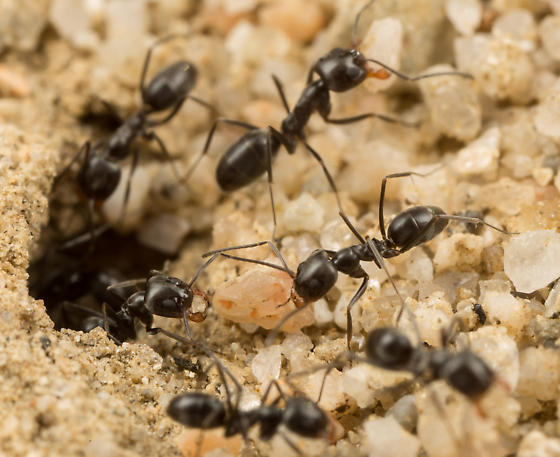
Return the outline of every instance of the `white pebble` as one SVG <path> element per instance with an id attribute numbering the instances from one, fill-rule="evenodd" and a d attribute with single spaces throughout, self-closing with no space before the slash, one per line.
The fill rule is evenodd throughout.
<path id="1" fill-rule="evenodd" d="M 420 443 L 419 439 L 402 428 L 394 418 L 390 417 L 379 418 L 375 417 L 365 422 L 363 427 L 366 438 L 363 447 L 369 457 L 392 457 L 397 455 L 400 457 L 416 457 L 420 448 Z"/>
<path id="2" fill-rule="evenodd" d="M 500 323 L 505 326 L 512 335 L 519 334 L 522 329 L 528 322 L 531 315 L 529 309 L 525 303 L 511 295 L 509 282 L 497 279 L 495 280 L 480 281 L 480 295 L 479 300 L 485 311 L 490 322 L 493 323 Z"/>
<path id="3" fill-rule="evenodd" d="M 544 18 L 539 25 L 539 35 L 544 48 L 550 57 L 556 60 L 560 60 L 560 16 L 552 16 L 552 15 Z"/>
<path id="4" fill-rule="evenodd" d="M 494 177 L 498 168 L 498 163 L 501 134 L 499 127 L 492 127 L 485 132 L 478 138 L 467 146 L 459 151 L 456 158 L 453 163 L 453 167 L 458 174 L 465 176 L 479 175 L 490 178 Z"/>
<path id="5" fill-rule="evenodd" d="M 554 138 L 560 138 L 560 81 L 557 81 L 551 89 L 544 101 L 538 105 L 535 115 L 534 124 L 538 131 L 544 135 Z"/>
<path id="6" fill-rule="evenodd" d="M 137 236 L 139 241 L 144 245 L 155 249 L 167 254 L 172 254 L 176 253 L 183 239 L 189 231 L 191 227 L 188 221 L 172 213 L 163 213 L 144 222 L 140 228 Z"/>
<path id="7" fill-rule="evenodd" d="M 145 207 L 145 203 L 154 177 L 157 172 L 159 165 L 153 164 L 137 166 L 131 180 L 129 199 L 126 208 L 125 216 L 122 222 L 125 227 L 135 226 L 142 217 Z M 108 199 L 103 203 L 102 208 L 103 215 L 110 224 L 114 225 L 120 222 L 122 211 L 125 191 L 130 172 L 130 166 L 123 166 L 120 180 L 118 186 Z"/>
<path id="8" fill-rule="evenodd" d="M 513 41 L 522 49 L 526 51 L 533 51 L 535 47 L 537 39 L 537 27 L 533 16 L 527 9 L 513 9 L 505 12 L 497 18 L 492 28 L 492 35 L 498 38 L 506 38 Z"/>
<path id="9" fill-rule="evenodd" d="M 560 234 L 552 230 L 537 230 L 523 233 L 512 237 L 510 241 L 504 247 L 504 270 L 509 279 L 513 282 L 515 289 L 519 292 L 530 293 L 545 286 L 560 276 Z"/>
<path id="10" fill-rule="evenodd" d="M 388 17 L 381 20 L 377 20 L 372 23 L 363 40 L 361 47 L 362 52 L 366 56 L 381 62 L 396 70 L 400 69 L 400 61 L 402 46 L 403 28 L 400 20 Z M 370 91 L 375 92 L 386 89 L 394 83 L 396 76 L 386 72 L 387 78 L 367 78 L 363 85 Z M 375 72 L 379 70 L 383 73 L 382 67 L 371 62 L 369 65 Z"/>
<path id="11" fill-rule="evenodd" d="M 420 88 L 429 110 L 432 123 L 440 132 L 463 141 L 472 139 L 479 132 L 481 125 L 481 109 L 479 97 L 472 81 L 466 78 L 455 76 L 442 76 L 420 80 Z M 438 65 L 429 68 L 424 73 L 430 73 L 455 71 L 450 65 Z"/>
<path id="12" fill-rule="evenodd" d="M 560 439 L 551 437 L 548 437 L 538 430 L 533 430 L 523 437 L 517 453 L 517 457 L 560 457 Z"/>
<path id="13" fill-rule="evenodd" d="M 557 281 L 553 288 L 551 290 L 545 302 L 546 317 L 550 317 L 556 313 L 560 311 L 560 281 Z"/>
<path id="14" fill-rule="evenodd" d="M 469 339 L 472 351 L 482 358 L 497 374 L 509 387 L 514 392 L 519 379 L 519 352 L 516 343 L 513 338 L 509 336 L 505 328 L 496 326 L 484 326 L 475 331 L 468 334 Z"/>
<path id="15" fill-rule="evenodd" d="M 529 347 L 520 352 L 520 375 L 516 393 L 521 396 L 532 397 L 542 401 L 556 400 L 559 394 L 560 378 L 560 354 L 555 348 L 533 347 Z"/>
<path id="16" fill-rule="evenodd" d="M 304 193 L 296 199 L 289 202 L 286 206 L 282 219 L 282 223 L 285 228 L 291 232 L 305 231 L 314 232 L 320 231 L 324 222 L 324 210 L 317 200 L 307 193 Z"/>
<path id="17" fill-rule="evenodd" d="M 439 241 L 434 259 L 434 264 L 437 272 L 450 268 L 465 270 L 476 266 L 480 263 L 481 259 L 482 250 L 484 246 L 484 241 L 482 237 L 468 233 L 456 233 L 448 238 Z"/>
<path id="18" fill-rule="evenodd" d="M 463 35 L 472 35 L 482 20 L 482 7 L 479 0 L 447 0 L 445 6 L 447 16 L 457 31 L 458 32 Z"/>
<path id="19" fill-rule="evenodd" d="M 278 379 L 280 372 L 282 359 L 281 356 L 281 347 L 278 345 L 273 345 L 260 349 L 251 362 L 251 370 L 256 379 L 263 385 L 267 384 L 274 379 Z"/>
<path id="20" fill-rule="evenodd" d="M 83 0 L 54 0 L 51 5 L 49 12 L 50 21 L 61 36 L 69 41 L 75 46 L 82 49 L 93 50 L 99 43 L 99 39 L 92 29 L 92 24 L 95 12 L 90 9 L 90 2 Z"/>

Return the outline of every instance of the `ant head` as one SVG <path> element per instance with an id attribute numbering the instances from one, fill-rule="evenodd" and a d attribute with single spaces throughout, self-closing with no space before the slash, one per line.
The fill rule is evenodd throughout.
<path id="1" fill-rule="evenodd" d="M 437 374 L 439 378 L 444 379 L 454 388 L 470 398 L 475 398 L 487 391 L 494 381 L 494 373 L 486 363 L 478 356 L 468 349 L 453 356 L 442 366 Z"/>
<path id="2" fill-rule="evenodd" d="M 179 61 L 167 67 L 154 76 L 142 94 L 144 103 L 149 106 L 155 111 L 160 111 L 170 108 L 185 98 L 195 85 L 197 80 L 198 72 L 196 68 L 192 63 L 185 61 Z"/>
<path id="3" fill-rule="evenodd" d="M 285 426 L 293 432 L 305 437 L 313 438 L 322 436 L 326 434 L 329 421 L 326 415 L 317 404 L 306 398 L 302 397 L 296 397 L 288 400 L 286 407 L 283 414 L 283 422 Z"/>
<path id="4" fill-rule="evenodd" d="M 216 398 L 207 394 L 198 392 L 178 395 L 172 399 L 167 408 L 167 414 L 174 420 L 188 427 L 203 429 L 210 429 L 219 427 L 224 425 L 226 420 L 226 411 L 223 403 Z"/>
<path id="5" fill-rule="evenodd" d="M 371 363 L 382 368 L 396 370 L 405 369 L 408 365 L 413 355 L 414 349 L 408 337 L 395 328 L 387 327 L 389 328 L 378 328 L 369 333 L 366 342 L 366 354 Z"/>
<path id="6" fill-rule="evenodd" d="M 78 180 L 80 187 L 85 195 L 90 198 L 97 200 L 104 200 L 112 194 L 118 185 L 121 177 L 121 168 L 116 164 L 108 160 L 100 154 L 93 153 L 88 155 L 78 175 Z"/>
<path id="7" fill-rule="evenodd" d="M 364 56 L 358 51 L 354 49 L 346 50 L 339 48 L 335 48 L 317 61 L 314 69 L 327 87 L 329 91 L 340 92 L 348 91 L 362 83 L 368 76 L 367 62 Z"/>
<path id="8" fill-rule="evenodd" d="M 194 294 L 191 287 L 183 281 L 178 278 L 162 274 L 156 274 L 148 278 L 146 285 L 145 298 L 145 307 L 154 314 L 165 317 L 178 318 L 182 317 L 185 309 L 188 309 L 192 303 Z"/>

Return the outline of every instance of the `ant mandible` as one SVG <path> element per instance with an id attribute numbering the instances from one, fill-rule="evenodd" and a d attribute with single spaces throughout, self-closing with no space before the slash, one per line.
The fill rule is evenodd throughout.
<path id="1" fill-rule="evenodd" d="M 403 211 L 393 218 L 386 231 L 383 216 L 384 199 L 386 184 L 389 179 L 408 176 L 427 176 L 417 172 L 403 172 L 385 176 L 382 181 L 379 205 L 379 225 L 382 239 L 363 237 L 357 230 L 343 212 L 338 213 L 360 243 L 335 251 L 322 249 L 314 251 L 308 258 L 299 264 L 296 274 L 290 270 L 276 246 L 270 241 L 263 241 L 250 244 L 219 249 L 208 252 L 203 257 L 219 254 L 232 259 L 263 265 L 289 273 L 293 280 L 292 298 L 296 308 L 285 316 L 273 331 L 269 338 L 273 338 L 283 324 L 295 314 L 305 308 L 310 303 L 323 298 L 337 282 L 339 272 L 358 279 L 362 279 L 362 283 L 347 305 L 346 313 L 347 319 L 347 343 L 349 350 L 352 336 L 352 324 L 351 309 L 366 291 L 369 277 L 366 271 L 361 267 L 360 261 L 375 262 L 378 268 L 383 268 L 399 298 L 398 290 L 382 259 L 397 256 L 432 239 L 444 230 L 450 219 L 485 225 L 506 234 L 510 233 L 477 218 L 462 216 L 448 215 L 441 208 L 434 206 L 416 206 Z M 282 266 L 263 261 L 224 254 L 228 251 L 259 246 L 267 243 L 273 252 L 282 261 Z M 407 307 L 403 304 L 400 310 L 398 320 Z"/>
<path id="2" fill-rule="evenodd" d="M 310 70 L 306 86 L 292 111 L 291 111 L 281 83 L 277 76 L 272 76 L 283 104 L 288 114 L 282 123 L 280 131 L 271 126 L 261 129 L 249 123 L 225 118 L 218 118 L 210 130 L 203 150 L 185 175 L 185 181 L 189 178 L 203 157 L 208 151 L 217 126 L 222 123 L 238 126 L 249 130 L 228 148 L 221 158 L 216 170 L 216 180 L 223 191 L 234 191 L 246 186 L 266 172 L 268 176 L 268 182 L 274 226 L 272 238 L 274 238 L 277 223 L 272 186 L 272 163 L 282 145 L 290 155 L 294 153 L 300 141 L 321 167 L 337 200 L 340 211 L 343 210 L 334 180 L 320 154 L 307 143 L 304 129 L 313 113 L 317 111 L 326 123 L 346 124 L 360 121 L 369 118 L 378 118 L 387 122 L 399 123 L 411 127 L 417 126 L 388 116 L 372 112 L 346 118 L 334 119 L 330 117 L 331 109 L 330 92 L 345 92 L 359 86 L 367 77 L 385 79 L 392 73 L 405 80 L 414 81 L 430 77 L 450 75 L 472 78 L 470 74 L 458 72 L 438 72 L 411 77 L 399 72 L 376 60 L 366 58 L 356 49 L 358 42 L 356 38 L 357 29 L 362 12 L 372 4 L 373 0 L 360 9 L 355 19 L 352 32 L 352 49 L 335 48 L 316 62 Z M 375 71 L 368 67 L 369 62 L 380 65 L 383 69 Z M 319 76 L 319 80 L 313 81 L 314 72 Z"/>
<path id="3" fill-rule="evenodd" d="M 84 156 L 78 175 L 78 184 L 83 193 L 88 199 L 88 214 L 91 237 L 94 237 L 92 220 L 95 203 L 106 200 L 115 190 L 121 178 L 121 169 L 117 162 L 126 158 L 132 154 L 132 162 L 124 196 L 121 217 L 123 219 L 130 192 L 131 179 L 138 162 L 138 150 L 132 147 L 135 140 L 139 137 L 149 140 L 155 140 L 163 154 L 172 166 L 175 174 L 179 179 L 179 175 L 171 161 L 171 157 L 163 141 L 152 129 L 168 122 L 176 115 L 186 100 L 190 99 L 208 108 L 213 108 L 210 104 L 190 94 L 197 81 L 198 71 L 195 65 L 185 60 L 178 61 L 168 66 L 155 75 L 147 85 L 146 77 L 153 50 L 158 46 L 173 39 L 187 36 L 182 34 L 172 34 L 159 39 L 148 49 L 144 62 L 140 80 L 140 89 L 143 106 L 133 114 L 106 140 L 99 141 L 92 146 L 87 140 L 61 174 L 62 175 L 72 166 L 74 162 Z M 150 115 L 169 109 L 169 113 L 160 119 L 151 119 Z"/>

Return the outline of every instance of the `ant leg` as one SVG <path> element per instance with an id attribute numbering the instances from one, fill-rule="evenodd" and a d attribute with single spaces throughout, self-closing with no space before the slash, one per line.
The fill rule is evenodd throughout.
<path id="1" fill-rule="evenodd" d="M 361 243 L 365 245 L 366 241 L 357 230 L 351 222 L 343 211 L 339 211 L 339 214 L 347 226 L 360 242 Z"/>
<path id="2" fill-rule="evenodd" d="M 386 234 L 383 214 L 384 202 L 387 180 L 401 177 L 414 176 L 426 177 L 430 175 L 441 168 L 440 165 L 429 172 L 425 173 L 421 173 L 412 171 L 403 172 L 390 174 L 383 177 L 382 182 L 379 200 L 379 209 L 378 213 L 379 217 L 379 227 L 383 240 L 387 240 Z"/>
<path id="3" fill-rule="evenodd" d="M 282 326 L 290 319 L 295 315 L 308 307 L 310 302 L 304 301 L 303 305 L 294 309 L 282 318 L 280 322 L 276 325 L 272 331 L 268 336 L 265 341 L 265 346 L 270 346 L 275 339 L 279 332 Z"/>
<path id="4" fill-rule="evenodd" d="M 506 231 L 486 222 L 482 219 L 474 217 L 461 216 L 451 215 L 438 215 L 433 217 L 435 217 L 438 219 L 445 219 L 454 220 L 473 223 L 479 225 L 477 224 L 482 224 L 507 235 L 512 235 L 519 234 L 519 232 L 510 232 Z"/>
<path id="5" fill-rule="evenodd" d="M 146 122 L 146 126 L 151 127 L 158 126 L 166 123 L 172 119 L 178 112 L 184 103 L 186 101 L 187 97 L 183 97 L 176 103 L 168 114 L 161 119 L 157 120 L 149 121 Z"/>
<path id="6" fill-rule="evenodd" d="M 416 335 L 420 344 L 421 340 L 421 336 L 416 319 L 412 311 L 406 303 L 399 291 L 390 273 L 387 268 L 383 258 L 375 244 L 372 239 L 366 236 L 366 241 L 373 255 L 374 255 L 376 264 L 380 266 L 384 271 L 397 295 L 401 303 L 401 307 L 397 316 L 396 323 L 397 327 L 405 309 L 410 318 Z"/>
<path id="7" fill-rule="evenodd" d="M 454 71 L 434 72 L 436 73 L 423 74 L 416 76 L 412 77 L 400 72 L 385 64 L 375 59 L 365 59 L 368 61 L 376 64 L 381 66 L 386 70 L 398 77 L 404 80 L 412 82 L 427 78 L 441 76 L 458 76 L 469 79 L 474 79 L 473 75 L 469 73 Z M 378 72 L 372 71 L 370 73 L 370 77 L 381 77 L 375 75 Z M 385 80 L 385 75 L 380 78 Z"/>
<path id="8" fill-rule="evenodd" d="M 219 253 L 227 252 L 232 250 L 243 249 L 260 246 L 266 244 L 267 244 L 271 250 L 279 259 L 281 261 L 284 268 L 282 269 L 277 265 L 271 264 L 267 262 L 261 263 L 261 261 L 256 261 L 253 263 L 257 263 L 272 267 L 287 272 L 290 276 L 295 277 L 295 275 L 289 268 L 285 260 L 280 252 L 274 243 L 270 241 L 261 241 L 259 242 L 243 245 L 228 247 L 210 251 L 202 255 L 203 258 Z M 224 256 L 236 259 L 237 260 L 251 262 L 254 260 L 245 258 L 222 254 Z"/>
<path id="9" fill-rule="evenodd" d="M 122 223 L 124 219 L 126 212 L 126 208 L 129 200 L 130 192 L 132 177 L 134 173 L 138 163 L 139 154 L 138 149 L 134 148 L 133 157 L 131 166 L 127 181 L 124 195 L 121 209 L 121 213 L 118 220 L 118 224 Z"/>
<path id="10" fill-rule="evenodd" d="M 155 140 L 157 143 L 161 151 L 165 157 L 172 169 L 178 181 L 182 180 L 181 179 L 180 175 L 165 145 L 159 136 L 155 132 L 152 131 L 148 132 L 144 132 L 144 137 L 149 140 Z"/>
<path id="11" fill-rule="evenodd" d="M 260 401 L 261 406 L 266 404 L 266 401 L 269 395 L 272 390 L 272 387 L 276 387 L 281 399 L 285 402 L 287 402 L 287 399 L 276 379 L 274 379 L 270 381 L 264 394 L 261 398 L 261 403 Z"/>
<path id="12" fill-rule="evenodd" d="M 273 130 L 276 134 L 276 132 L 273 128 L 269 126 L 268 129 L 266 149 L 267 171 L 268 182 L 269 194 L 271 205 L 273 220 L 272 240 L 275 240 L 275 236 L 277 225 L 277 219 L 275 207 L 273 187 L 272 160 L 272 146 L 271 137 Z"/>
<path id="13" fill-rule="evenodd" d="M 230 119 L 221 117 L 215 120 L 208 134 L 203 150 L 196 159 L 182 179 L 186 182 L 190 177 L 202 159 L 208 151 L 212 139 L 219 123 L 226 123 L 232 125 L 238 126 L 244 128 L 248 130 L 255 130 L 259 128 L 255 126 L 241 121 L 239 121 Z"/>
<path id="14" fill-rule="evenodd" d="M 86 162 L 88 157 L 89 157 L 91 146 L 91 144 L 89 140 L 83 144 L 71 160 L 63 169 L 58 175 L 55 179 L 58 181 L 72 166 L 81 156 L 85 152 L 86 158 L 87 159 L 83 162 Z"/>
<path id="15" fill-rule="evenodd" d="M 325 175 L 331 188 L 335 195 L 339 209 L 343 211 L 338 191 L 333 178 L 322 158 L 317 151 L 315 151 L 307 142 L 303 142 L 306 148 L 312 155 L 317 161 L 322 168 Z"/>
<path id="16" fill-rule="evenodd" d="M 113 289 L 120 288 L 125 288 L 135 286 L 137 286 L 146 282 L 146 278 L 137 278 L 139 279 L 134 279 L 128 280 L 108 286 L 106 290 L 110 292 L 115 294 L 116 297 L 120 297 L 114 292 L 112 292 Z"/>
<path id="17" fill-rule="evenodd" d="M 283 105 L 289 115 L 290 111 L 289 105 L 287 101 L 283 87 L 283 85 L 277 76 L 273 74 L 272 77 L 278 91 L 283 104 Z"/>
<path id="18" fill-rule="evenodd" d="M 90 231 L 77 236 L 63 243 L 57 250 L 64 251 L 73 248 L 83 243 L 87 242 L 91 242 L 92 238 L 96 239 L 106 231 L 110 229 L 110 224 L 103 224 L 93 230 L 93 233 Z"/>
<path id="19" fill-rule="evenodd" d="M 299 448 L 286 434 L 280 431 L 278 433 L 284 440 L 292 450 L 301 456 L 304 456 L 303 452 Z"/>
<path id="20" fill-rule="evenodd" d="M 445 329 L 441 329 L 441 337 L 442 347 L 446 347 L 455 340 L 458 334 L 457 327 L 461 331 L 465 332 L 467 330 L 463 321 L 463 320 L 456 315 L 454 315 Z"/>
<path id="21" fill-rule="evenodd" d="M 430 397 L 434 404 L 437 411 L 444 423 L 450 435 L 458 450 L 461 449 L 460 442 L 456 435 L 454 430 L 445 411 L 444 405 L 440 399 L 437 395 L 434 389 L 433 390 L 430 386 L 426 386 Z"/>
<path id="22" fill-rule="evenodd" d="M 217 113 L 218 113 L 218 109 L 213 105 L 197 97 L 192 95 L 188 95 L 187 98 L 200 105 Z"/>
<path id="23" fill-rule="evenodd" d="M 289 274 L 293 278 L 295 278 L 295 274 L 291 270 L 289 271 L 285 270 L 283 267 L 264 261 L 259 260 L 240 257 L 228 254 L 222 253 L 221 256 L 235 260 L 241 261 L 243 262 L 252 263 L 265 266 L 285 272 Z"/>
<path id="24" fill-rule="evenodd" d="M 185 33 L 183 34 L 176 33 L 174 34 L 167 35 L 156 41 L 149 47 L 145 58 L 141 75 L 140 84 L 140 90 L 143 97 L 145 90 L 145 80 L 149 64 L 153 50 L 158 46 L 164 43 L 173 39 L 181 37 L 184 38 L 188 37 L 188 34 Z"/>
<path id="25" fill-rule="evenodd" d="M 346 314 L 347 320 L 347 346 L 349 351 L 351 351 L 352 325 L 352 321 L 351 310 L 354 304 L 362 297 L 365 292 L 367 288 L 367 284 L 369 280 L 369 276 L 364 272 L 365 275 L 361 284 L 359 288 L 354 295 L 350 301 L 347 306 Z"/>
<path id="26" fill-rule="evenodd" d="M 419 126 L 419 123 L 415 122 L 409 122 L 391 117 L 386 115 L 371 112 L 358 115 L 354 116 L 345 118 L 334 119 L 326 117 L 325 116 L 324 121 L 328 123 L 339 124 L 347 124 L 361 121 L 362 120 L 370 118 L 377 118 L 383 121 L 390 123 L 394 123 L 403 125 L 403 126 L 415 128 Z"/>
<path id="27" fill-rule="evenodd" d="M 198 278 L 201 273 L 218 257 L 218 254 L 215 254 L 203 264 L 193 276 L 191 280 L 188 283 L 188 287 L 191 288 Z"/>

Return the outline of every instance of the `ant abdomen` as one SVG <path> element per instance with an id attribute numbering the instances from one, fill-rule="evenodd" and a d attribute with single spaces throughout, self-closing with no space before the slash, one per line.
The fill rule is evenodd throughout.
<path id="1" fill-rule="evenodd" d="M 268 132 L 264 130 L 256 129 L 247 133 L 229 147 L 219 162 L 216 172 L 216 179 L 221 189 L 225 191 L 234 191 L 244 187 L 265 173 L 267 169 L 267 156 L 266 158 Z M 278 141 L 274 136 L 270 136 L 270 143 L 272 159 L 277 155 L 280 145 Z"/>
<path id="2" fill-rule="evenodd" d="M 475 398 L 487 391 L 494 381 L 494 373 L 481 358 L 469 350 L 465 350 L 450 358 L 437 372 L 438 377 L 445 380 L 457 390 L 470 398 Z"/>
<path id="3" fill-rule="evenodd" d="M 367 356 L 371 363 L 382 368 L 394 370 L 407 369 L 412 359 L 414 349 L 408 337 L 399 331 L 393 328 L 379 328 L 370 332 L 367 338 L 365 347 Z"/>
<path id="4" fill-rule="evenodd" d="M 190 91 L 194 88 L 198 76 L 198 72 L 194 64 L 187 61 L 179 61 L 167 67 L 155 75 L 143 92 L 143 101 L 155 111 L 159 111 L 167 109 L 175 105 L 181 99 L 187 96 Z"/>
<path id="5" fill-rule="evenodd" d="M 226 410 L 222 402 L 213 396 L 199 392 L 193 392 L 176 396 L 172 399 L 167 408 L 167 414 L 174 420 L 188 427 L 204 429 L 210 429 L 219 427 L 224 425 L 226 417 Z"/>
<path id="6" fill-rule="evenodd" d="M 336 284 L 338 273 L 336 266 L 330 260 L 327 252 L 320 250 L 314 253 L 307 259 L 298 266 L 297 272 L 294 281 L 294 288 L 296 292 L 300 297 L 309 302 L 318 300 L 326 295 L 329 290 Z"/>
<path id="7" fill-rule="evenodd" d="M 78 181 L 82 190 L 87 197 L 96 200 L 105 200 L 112 194 L 118 185 L 121 177 L 121 170 L 118 165 L 98 155 L 92 155 L 82 168 L 78 176 Z"/>
<path id="8" fill-rule="evenodd" d="M 393 244 L 402 250 L 406 250 L 424 243 L 432 239 L 444 230 L 448 223 L 448 219 L 442 218 L 437 218 L 434 222 L 434 217 L 447 214 L 441 208 L 434 206 L 414 206 L 400 213 L 392 220 L 387 229 L 387 237 Z M 422 236 L 417 235 L 422 232 Z"/>

